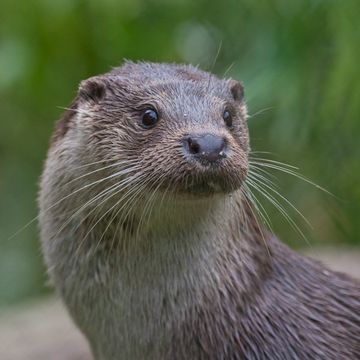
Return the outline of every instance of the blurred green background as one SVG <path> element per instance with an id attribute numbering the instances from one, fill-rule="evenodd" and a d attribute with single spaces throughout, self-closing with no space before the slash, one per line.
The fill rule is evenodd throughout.
<path id="1" fill-rule="evenodd" d="M 360 80 L 359 63 L 360 53 L 359 0 L 296 0 L 224 0 L 220 2 L 185 0 L 104 0 L 100 1 L 70 0 L 0 0 L 0 267 L 0 305 L 12 303 L 46 292 L 46 278 L 41 256 L 36 221 L 13 237 L 9 237 L 36 215 L 37 184 L 54 122 L 75 95 L 78 84 L 81 80 L 120 64 L 125 59 L 170 62 L 189 62 L 216 73 L 242 80 L 245 85 L 250 114 L 255 114 L 249 120 L 253 150 L 272 152 L 267 157 L 297 165 L 300 172 L 336 195 L 332 197 L 301 181 L 285 175 L 277 174 L 282 193 L 304 213 L 314 228 L 309 229 L 289 206 L 285 206 L 305 233 L 310 244 L 337 244 L 360 245 L 360 152 L 359 147 L 360 125 Z M 266 205 L 273 221 L 273 227 L 283 240 L 295 246 L 309 246 L 270 205 Z"/>

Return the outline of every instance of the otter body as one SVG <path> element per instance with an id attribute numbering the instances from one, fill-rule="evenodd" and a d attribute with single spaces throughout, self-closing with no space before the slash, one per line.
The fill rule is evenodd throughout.
<path id="1" fill-rule="evenodd" d="M 249 170 L 248 156 L 250 151 L 246 108 L 241 84 L 233 80 L 223 80 L 190 66 L 146 63 L 128 63 L 106 74 L 88 79 L 81 84 L 77 97 L 56 127 L 42 178 L 40 196 L 40 221 L 43 250 L 51 278 L 74 320 L 90 342 L 95 358 L 99 360 L 134 359 L 360 359 L 360 284 L 344 275 L 330 271 L 314 261 L 300 256 L 284 245 L 259 224 L 246 189 L 246 181 Z"/>

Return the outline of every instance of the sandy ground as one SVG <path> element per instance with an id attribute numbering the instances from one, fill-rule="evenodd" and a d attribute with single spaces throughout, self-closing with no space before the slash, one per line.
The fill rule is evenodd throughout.
<path id="1" fill-rule="evenodd" d="M 73 324 L 59 300 L 53 297 L 14 307 L 0 311 L 0 360 L 88 360 L 92 359 L 87 343 L 83 337 Z M 345 272 L 355 277 L 360 278 L 360 249 L 316 248 L 306 252 L 306 254 L 320 260 L 329 267 L 337 271 Z"/>

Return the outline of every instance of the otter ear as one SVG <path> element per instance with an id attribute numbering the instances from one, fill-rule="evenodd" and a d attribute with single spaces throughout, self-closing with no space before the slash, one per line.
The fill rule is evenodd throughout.
<path id="1" fill-rule="evenodd" d="M 104 98 L 106 91 L 106 83 L 104 79 L 100 77 L 96 76 L 83 81 L 80 84 L 78 93 L 80 98 L 86 101 L 97 103 Z"/>
<path id="2" fill-rule="evenodd" d="M 242 84 L 239 81 L 231 79 L 229 80 L 228 81 L 229 87 L 234 100 L 237 102 L 241 102 L 243 100 L 244 96 L 244 88 Z"/>

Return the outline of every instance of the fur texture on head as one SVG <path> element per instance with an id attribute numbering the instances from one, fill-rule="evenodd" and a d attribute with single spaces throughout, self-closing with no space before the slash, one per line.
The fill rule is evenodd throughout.
<path id="1" fill-rule="evenodd" d="M 244 180 L 247 170 L 247 157 L 249 150 L 249 139 L 246 121 L 247 116 L 241 83 L 233 80 L 221 80 L 212 75 L 188 66 L 142 63 L 127 63 L 120 68 L 115 69 L 108 74 L 91 78 L 81 83 L 77 99 L 59 123 L 53 141 L 55 145 L 71 136 L 70 132 L 80 132 L 82 148 L 77 151 L 91 152 L 92 158 L 109 162 L 127 161 L 140 167 L 144 177 L 161 183 L 160 188 L 171 187 L 172 191 L 188 191 L 192 184 L 213 183 L 225 191 L 237 190 Z M 199 134 L 210 134 L 224 138 L 227 148 L 227 157 L 215 167 L 205 167 L 185 154 L 183 144 L 187 137 Z M 159 117 L 158 123 L 152 128 L 145 128 L 142 124 L 142 116 L 147 109 L 155 109 Z M 226 109 L 232 118 L 231 128 L 226 126 L 223 115 Z M 155 184 L 150 183 L 149 188 Z"/>
<path id="2" fill-rule="evenodd" d="M 338 359 L 355 358 L 360 354 L 357 334 L 360 330 L 360 291 L 357 283 L 298 256 L 279 242 L 259 225 L 245 187 L 249 165 L 248 158 L 250 147 L 243 87 L 235 79 L 223 80 L 191 66 L 181 65 L 128 62 L 108 73 L 82 81 L 76 98 L 56 127 L 43 174 L 39 199 L 42 245 L 50 276 L 75 321 L 89 340 L 95 357 L 100 360 L 135 359 Z"/>

